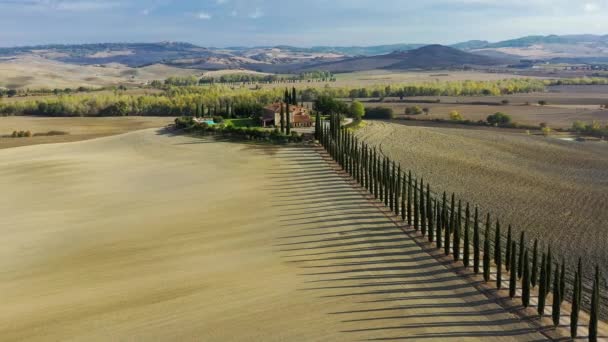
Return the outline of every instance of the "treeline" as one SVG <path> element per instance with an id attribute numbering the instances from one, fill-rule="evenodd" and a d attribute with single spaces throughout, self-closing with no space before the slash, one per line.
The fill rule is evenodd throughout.
<path id="1" fill-rule="evenodd" d="M 604 138 L 608 137 L 608 124 L 602 126 L 601 122 L 595 121 L 590 123 L 586 123 L 579 121 L 575 121 L 572 126 L 571 130 L 577 133 L 597 137 Z"/>
<path id="2" fill-rule="evenodd" d="M 9 103 L 0 103 L 0 115 L 18 115 L 23 114 L 53 116 L 111 116 L 134 115 L 169 116 L 194 115 L 200 112 L 202 107 L 206 114 L 210 110 L 217 115 L 236 113 L 238 108 L 242 108 L 241 113 L 252 108 L 254 112 L 250 115 L 257 115 L 264 105 L 281 101 L 284 97 L 283 89 L 276 87 L 253 89 L 216 84 L 209 86 L 167 86 L 163 94 L 151 95 L 91 94 L 64 94 L 54 98 L 42 99 Z M 442 95 L 454 96 L 491 94 L 494 90 L 499 93 L 507 91 L 529 92 L 539 90 L 543 85 L 542 81 L 516 79 L 512 80 L 480 82 L 471 81 L 440 82 L 412 85 L 373 86 L 364 88 L 366 94 L 373 96 L 394 96 L 409 88 L 408 95 L 417 95 L 431 93 L 435 96 Z M 298 90 L 298 102 L 312 102 L 323 96 L 334 98 L 349 98 L 353 90 L 362 91 L 358 88 L 346 87 L 308 87 Z M 227 105 L 231 110 L 225 110 Z"/>
<path id="3" fill-rule="evenodd" d="M 580 78 L 573 78 L 553 80 L 544 82 L 549 86 L 568 85 L 608 85 L 608 78 L 586 77 Z"/>
<path id="4" fill-rule="evenodd" d="M 328 125 L 316 124 L 315 136 L 330 155 L 352 178 L 405 222 L 426 238 L 447 256 L 452 256 L 454 262 L 462 262 L 465 268 L 472 268 L 473 273 L 482 275 L 486 283 L 493 282 L 499 290 L 508 282 L 510 298 L 515 298 L 518 289 L 522 291 L 521 304 L 526 308 L 530 307 L 532 290 L 537 288 L 539 301 L 535 306 L 539 316 L 543 318 L 547 305 L 547 299 L 551 298 L 551 317 L 556 328 L 560 323 L 562 303 L 567 299 L 571 300 L 570 329 L 572 339 L 577 337 L 580 311 L 585 307 L 590 312 L 589 341 L 597 341 L 599 316 L 607 308 L 602 300 L 604 289 L 601 284 L 599 267 L 596 266 L 591 289 L 587 296 L 583 263 L 581 259 L 572 267 L 563 259 L 553 253 L 550 245 L 544 247 L 538 239 L 534 240 L 533 245 L 529 244 L 523 231 L 517 235 L 510 225 L 505 235 L 501 222 L 487 213 L 484 218 L 479 209 L 445 192 L 440 197 L 431 191 L 431 186 L 421 178 L 415 178 L 410 171 L 402 170 L 400 165 L 380 154 L 376 148 L 359 141 L 350 131 L 341 128 L 337 115 L 331 115 Z"/>
<path id="5" fill-rule="evenodd" d="M 125 90 L 127 89 L 123 86 L 109 88 L 101 87 L 86 87 L 83 86 L 75 88 L 64 88 L 60 89 L 58 88 L 52 89 L 48 88 L 28 89 L 0 89 L 0 98 L 5 97 L 39 96 L 50 95 L 58 95 L 78 93 L 86 93 L 90 92 L 103 91 L 108 89 Z"/>
<path id="6" fill-rule="evenodd" d="M 156 80 L 151 82 L 151 86 L 155 88 L 162 88 L 166 86 L 173 86 L 182 87 L 213 84 L 217 83 L 222 84 L 244 83 L 248 84 L 259 83 L 269 84 L 286 82 L 307 81 L 317 81 L 328 82 L 335 81 L 335 77 L 331 72 L 325 71 L 309 71 L 294 75 L 259 74 L 247 73 L 235 73 L 216 76 L 204 76 L 199 78 L 195 76 L 175 77 L 170 77 L 162 81 Z"/>

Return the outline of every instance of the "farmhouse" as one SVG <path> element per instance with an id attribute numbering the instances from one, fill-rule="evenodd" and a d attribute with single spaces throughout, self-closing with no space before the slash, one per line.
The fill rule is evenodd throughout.
<path id="1" fill-rule="evenodd" d="M 304 107 L 295 105 L 289 105 L 289 113 L 290 117 L 291 127 L 310 127 L 314 124 L 308 110 Z M 264 108 L 264 113 L 262 117 L 262 123 L 263 127 L 267 127 L 280 126 L 281 103 L 274 103 Z"/>

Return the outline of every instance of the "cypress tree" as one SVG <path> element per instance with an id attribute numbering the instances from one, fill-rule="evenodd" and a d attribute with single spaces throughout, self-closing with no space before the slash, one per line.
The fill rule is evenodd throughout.
<path id="1" fill-rule="evenodd" d="M 511 251 L 512 233 L 512 229 L 511 225 L 508 226 L 507 241 L 507 245 L 505 259 L 505 267 L 506 271 L 510 271 L 511 261 L 511 254 L 510 256 Z"/>
<path id="2" fill-rule="evenodd" d="M 436 245 L 439 250 L 442 248 L 442 219 L 441 221 L 442 215 L 440 203 L 436 201 L 436 231 L 436 236 L 435 234 L 436 241 Z"/>
<path id="3" fill-rule="evenodd" d="M 502 254 L 501 239 L 500 230 L 501 230 L 499 221 L 498 219 L 496 223 L 495 242 L 494 246 L 495 250 L 494 256 L 495 254 L 495 260 L 497 271 L 497 288 L 501 290 L 502 284 Z"/>
<path id="4" fill-rule="evenodd" d="M 425 210 L 426 203 L 423 179 L 421 179 L 420 192 L 420 202 L 419 209 L 420 211 L 419 216 L 421 220 L 420 226 L 421 228 L 422 235 L 425 236 L 426 234 L 426 226 L 427 222 L 426 217 L 426 208 Z"/>
<path id="5" fill-rule="evenodd" d="M 578 322 L 580 310 L 579 303 L 579 288 L 578 290 L 579 282 L 579 273 L 575 271 L 575 277 L 573 290 L 572 295 L 572 305 L 570 319 L 570 328 L 571 338 L 574 339 L 578 336 Z"/>
<path id="6" fill-rule="evenodd" d="M 395 209 L 394 204 L 394 195 L 395 177 L 396 169 L 394 161 L 392 164 L 389 164 L 389 197 L 389 203 L 388 205 L 392 213 Z"/>
<path id="7" fill-rule="evenodd" d="M 398 217 L 401 213 L 400 208 L 400 203 L 401 203 L 400 199 L 403 195 L 401 193 L 401 187 L 402 189 L 401 180 L 401 166 L 399 165 L 396 177 L 396 191 L 394 207 L 395 207 L 395 213 Z"/>
<path id="8" fill-rule="evenodd" d="M 529 307 L 530 301 L 530 270 L 528 254 L 527 248 L 524 254 L 524 264 L 523 269 L 524 267 L 522 282 L 522 303 L 525 308 Z"/>
<path id="9" fill-rule="evenodd" d="M 583 288 L 582 281 L 583 277 L 582 264 L 582 260 L 583 259 L 579 258 L 577 271 L 579 275 L 578 282 L 578 309 L 582 308 L 582 301 L 583 293 L 582 295 Z"/>
<path id="10" fill-rule="evenodd" d="M 525 249 L 524 241 L 525 237 L 525 232 L 522 231 L 520 235 L 520 242 L 519 259 L 518 268 L 517 270 L 518 278 L 521 279 L 523 275 L 523 252 Z"/>
<path id="11" fill-rule="evenodd" d="M 449 234 L 452 234 L 454 231 L 456 209 L 455 205 L 455 194 L 453 193 L 451 197 L 450 216 L 449 215 L 448 228 Z"/>
<path id="12" fill-rule="evenodd" d="M 465 211 L 465 222 L 464 229 L 463 262 L 466 269 L 470 266 L 470 229 L 469 225 L 470 221 L 470 207 L 469 203 L 467 203 Z"/>
<path id="13" fill-rule="evenodd" d="M 384 181 L 385 181 L 384 185 L 385 193 L 384 202 L 387 207 L 389 206 L 390 183 L 391 179 L 390 178 L 390 162 L 388 158 L 389 157 L 385 157 L 385 176 Z"/>
<path id="14" fill-rule="evenodd" d="M 475 208 L 474 221 L 473 241 L 474 249 L 474 270 L 475 274 L 479 274 L 480 268 L 480 239 L 479 218 L 478 207 Z"/>
<path id="15" fill-rule="evenodd" d="M 443 213 L 444 217 L 442 219 L 444 222 L 444 253 L 447 257 L 450 253 L 451 249 L 451 239 L 449 223 L 448 218 L 447 208 L 446 207 Z"/>
<path id="16" fill-rule="evenodd" d="M 538 280 L 538 239 L 535 239 L 533 250 L 532 262 L 532 266 L 531 279 L 532 288 L 535 288 L 537 284 Z"/>
<path id="17" fill-rule="evenodd" d="M 289 135 L 291 134 L 291 123 L 290 110 L 290 106 L 288 103 L 286 106 L 286 134 Z"/>
<path id="18" fill-rule="evenodd" d="M 280 129 L 281 133 L 285 133 L 285 118 L 283 104 L 282 102 L 280 105 Z"/>
<path id="19" fill-rule="evenodd" d="M 546 255 L 547 254 L 543 253 L 542 258 L 540 272 L 539 288 L 538 309 L 538 313 L 541 318 L 544 314 L 546 297 L 547 272 L 546 261 Z"/>
<path id="20" fill-rule="evenodd" d="M 460 260 L 460 255 L 461 229 L 462 205 L 460 200 L 459 199 L 458 210 L 455 215 L 454 232 L 454 246 L 453 248 L 454 258 L 455 262 Z"/>
<path id="21" fill-rule="evenodd" d="M 551 279 L 552 273 L 552 259 L 551 246 L 549 246 L 547 256 L 547 262 L 546 266 L 547 270 L 546 273 L 546 281 L 545 296 L 547 296 L 551 291 L 551 285 L 552 277 Z"/>
<path id="22" fill-rule="evenodd" d="M 418 192 L 417 188 L 418 186 L 418 182 L 419 181 L 415 180 L 413 191 L 414 195 L 414 203 L 413 201 L 414 209 L 414 218 L 413 216 L 415 230 L 418 231 L 419 229 L 419 220 L 418 213 L 419 215 L 418 202 Z"/>
<path id="23" fill-rule="evenodd" d="M 297 99 L 297 95 L 296 88 L 294 87 L 292 87 L 292 94 L 291 98 L 292 100 L 291 104 L 297 106 L 298 104 Z"/>
<path id="24" fill-rule="evenodd" d="M 407 197 L 408 195 L 407 202 L 407 220 L 408 226 L 412 227 L 412 176 L 411 169 L 408 173 L 408 186 Z"/>
<path id="25" fill-rule="evenodd" d="M 552 313 L 552 317 L 554 326 L 558 327 L 561 314 L 560 299 L 561 298 L 559 280 L 560 282 L 560 271 L 557 267 L 554 277 L 553 286 L 553 292 Z"/>
<path id="26" fill-rule="evenodd" d="M 406 221 L 407 216 L 406 207 L 406 202 L 407 186 L 407 182 L 405 178 L 407 176 L 403 175 L 402 189 L 401 198 L 401 217 L 403 221 Z"/>
<path id="27" fill-rule="evenodd" d="M 590 312 L 589 335 L 589 342 L 596 342 L 598 339 L 598 330 L 599 310 L 600 292 L 599 294 L 600 280 L 600 273 L 599 268 L 600 267 L 596 266 L 594 283 L 592 293 L 591 305 Z"/>
<path id="28" fill-rule="evenodd" d="M 432 243 L 433 241 L 434 243 L 434 234 L 435 224 L 434 226 L 436 206 L 437 204 L 436 200 L 432 200 L 432 201 L 429 200 L 429 219 L 428 226 L 429 224 L 428 237 L 428 241 Z"/>
<path id="29" fill-rule="evenodd" d="M 509 284 L 509 294 L 510 298 L 514 298 L 516 294 L 517 284 L 517 275 L 514 269 L 512 269 L 510 273 Z M 511 259 L 511 264 L 515 264 L 516 262 L 516 243 L 512 241 L 508 250 L 510 250 L 509 256 Z"/>
<path id="30" fill-rule="evenodd" d="M 488 282 L 490 279 L 490 265 L 491 259 L 490 228 L 490 224 L 489 222 L 490 218 L 490 214 L 487 215 L 487 220 L 484 239 L 484 245 L 483 274 L 485 282 Z"/>
<path id="31" fill-rule="evenodd" d="M 321 140 L 321 117 L 319 112 L 316 113 L 315 128 L 315 139 L 319 141 Z"/>
<path id="32" fill-rule="evenodd" d="M 430 186 L 427 182 L 426 195 L 425 213 L 427 218 L 427 226 L 426 230 L 431 231 L 433 230 L 433 226 L 432 221 L 433 221 L 432 214 L 433 214 L 431 204 L 432 199 L 431 198 L 431 193 Z"/>
<path id="33" fill-rule="evenodd" d="M 559 291 L 560 295 L 559 301 L 561 305 L 565 299 L 565 287 L 566 279 L 565 281 L 566 273 L 566 268 L 565 263 L 566 265 L 565 259 L 562 259 L 562 262 L 560 274 Z"/>

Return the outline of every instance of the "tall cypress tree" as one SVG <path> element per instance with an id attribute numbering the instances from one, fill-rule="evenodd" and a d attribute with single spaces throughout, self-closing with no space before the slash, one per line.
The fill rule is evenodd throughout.
<path id="1" fill-rule="evenodd" d="M 448 219 L 448 215 L 449 215 L 446 207 L 443 213 L 444 217 L 441 219 L 447 224 L 444 224 L 444 253 L 447 257 L 450 253 L 451 249 L 451 237 L 450 226 L 449 228 L 450 223 Z"/>
<path id="2" fill-rule="evenodd" d="M 552 266 L 553 260 L 551 250 L 551 246 L 549 246 L 547 256 L 547 260 L 546 269 L 547 267 L 546 276 L 546 283 L 545 296 L 546 296 L 551 292 L 552 270 Z"/>
<path id="3" fill-rule="evenodd" d="M 286 134 L 289 135 L 291 134 L 291 122 L 290 109 L 290 105 L 288 104 L 286 104 Z"/>
<path id="4" fill-rule="evenodd" d="M 281 103 L 280 106 L 280 129 L 281 133 L 285 134 L 285 117 L 283 103 Z"/>
<path id="5" fill-rule="evenodd" d="M 461 233 L 461 229 L 462 205 L 460 200 L 459 200 L 457 212 L 455 213 L 454 232 L 454 248 L 453 246 L 454 260 L 459 262 L 460 258 L 460 251 Z"/>
<path id="6" fill-rule="evenodd" d="M 412 174 L 411 169 L 408 173 L 408 186 L 407 197 L 408 195 L 407 202 L 407 220 L 408 226 L 412 227 Z"/>
<path id="7" fill-rule="evenodd" d="M 510 224 L 508 227 L 506 250 L 505 261 L 505 267 L 506 271 L 510 271 L 511 263 L 511 254 L 510 256 L 511 251 L 512 233 L 512 228 Z"/>
<path id="8" fill-rule="evenodd" d="M 546 255 L 547 254 L 543 253 L 542 258 L 540 272 L 539 288 L 538 309 L 538 313 L 541 318 L 544 314 L 546 298 L 546 291 L 547 278 Z"/>
<path id="9" fill-rule="evenodd" d="M 485 282 L 488 282 L 490 279 L 490 273 L 491 251 L 491 245 L 490 240 L 491 242 L 490 231 L 490 214 L 488 214 L 487 217 L 486 227 L 484 237 L 484 247 L 483 270 L 483 274 Z"/>
<path id="10" fill-rule="evenodd" d="M 394 204 L 394 192 L 396 167 L 394 162 L 390 163 L 389 164 L 389 187 L 388 185 L 389 191 L 389 195 L 388 197 L 389 201 L 388 205 L 392 213 L 395 209 Z"/>
<path id="11" fill-rule="evenodd" d="M 533 250 L 532 262 L 531 283 L 533 288 L 535 288 L 537 284 L 538 280 L 538 239 L 535 239 Z"/>
<path id="12" fill-rule="evenodd" d="M 295 106 L 299 105 L 298 104 L 297 99 L 297 95 L 296 88 L 294 87 L 292 87 L 292 94 L 291 98 L 292 100 L 291 104 Z"/>
<path id="13" fill-rule="evenodd" d="M 509 284 L 509 294 L 510 298 L 514 298 L 516 294 L 517 286 L 517 275 L 514 269 L 512 269 L 510 273 Z M 516 243 L 512 241 L 511 242 L 510 247 L 507 248 L 512 252 L 509 252 L 509 256 L 511 259 L 510 263 L 512 264 L 512 265 L 516 263 Z"/>
<path id="14" fill-rule="evenodd" d="M 469 203 L 467 203 L 465 211 L 464 237 L 463 254 L 463 262 L 466 269 L 470 266 L 470 229 L 469 225 L 470 221 L 470 207 Z"/>
<path id="15" fill-rule="evenodd" d="M 315 139 L 319 141 L 321 140 L 321 125 L 322 125 L 321 121 L 321 117 L 319 112 L 316 113 L 315 126 Z"/>
<path id="16" fill-rule="evenodd" d="M 560 304 L 565 300 L 565 296 L 566 276 L 566 265 L 565 267 L 566 262 L 563 258 L 562 261 L 560 275 L 559 290 L 560 296 L 559 300 Z"/>
<path id="17" fill-rule="evenodd" d="M 561 314 L 560 299 L 561 298 L 559 280 L 560 282 L 560 271 L 557 267 L 554 277 L 553 284 L 553 292 L 552 313 L 552 317 L 554 326 L 558 327 Z"/>
<path id="18" fill-rule="evenodd" d="M 523 275 L 523 252 L 526 248 L 525 247 L 525 240 L 524 242 L 525 236 L 525 232 L 522 231 L 520 235 L 520 240 L 519 259 L 517 273 L 518 274 L 518 278 L 521 279 Z"/>
<path id="19" fill-rule="evenodd" d="M 429 200 L 429 213 L 430 211 L 428 224 L 429 226 L 428 237 L 428 241 L 432 243 L 433 241 L 434 243 L 434 231 L 435 227 L 434 223 L 435 220 L 436 200 L 432 199 L 434 200 Z"/>
<path id="20" fill-rule="evenodd" d="M 390 162 L 388 158 L 389 157 L 385 157 L 385 179 L 384 177 L 385 185 L 384 183 L 385 195 L 384 200 L 385 206 L 389 206 L 390 183 L 391 179 L 390 178 Z"/>
<path id="21" fill-rule="evenodd" d="M 479 274 L 480 268 L 480 237 L 479 220 L 479 216 L 478 207 L 475 208 L 474 221 L 473 239 L 474 251 L 474 272 L 475 274 Z"/>
<path id="22" fill-rule="evenodd" d="M 398 217 L 401 213 L 400 209 L 402 200 L 400 199 L 404 196 L 401 192 L 402 186 L 401 182 L 402 178 L 401 166 L 399 165 L 396 177 L 397 184 L 396 187 L 395 205 L 394 203 L 395 209 L 395 213 Z"/>
<path id="23" fill-rule="evenodd" d="M 431 195 L 431 191 L 429 183 L 427 181 L 426 193 L 426 197 L 425 195 L 426 200 L 425 209 L 425 214 L 427 218 L 427 230 L 432 231 L 433 227 L 432 220 L 433 222 L 432 213 L 431 200 L 432 202 Z"/>
<path id="24" fill-rule="evenodd" d="M 528 254 L 527 248 L 524 254 L 523 267 L 524 268 L 522 280 L 522 303 L 525 308 L 529 307 L 530 301 L 530 270 Z"/>
<path id="25" fill-rule="evenodd" d="M 407 216 L 406 205 L 407 184 L 407 182 L 405 178 L 407 176 L 403 175 L 402 189 L 401 198 L 401 217 L 403 221 L 406 221 Z"/>
<path id="26" fill-rule="evenodd" d="M 450 216 L 449 215 L 448 228 L 449 232 L 451 235 L 454 231 L 456 209 L 455 198 L 455 194 L 453 193 L 451 197 Z"/>
<path id="27" fill-rule="evenodd" d="M 502 284 L 502 254 L 500 224 L 499 220 L 496 221 L 495 242 L 494 246 L 495 250 L 495 254 L 494 252 L 496 266 L 497 270 L 497 288 L 501 290 Z"/>
<path id="28" fill-rule="evenodd" d="M 418 231 L 419 229 L 419 216 L 418 218 L 419 213 L 418 204 L 418 192 L 417 188 L 418 186 L 418 182 L 419 181 L 415 180 L 413 191 L 414 195 L 414 199 L 413 203 L 414 207 L 414 218 L 413 216 L 415 230 Z"/>
<path id="29" fill-rule="evenodd" d="M 426 208 L 425 210 L 426 203 L 423 179 L 421 177 L 420 192 L 420 200 L 419 209 L 420 211 L 419 216 L 421 221 L 420 225 L 422 234 L 424 237 L 426 234 L 426 226 L 427 222 L 426 217 Z"/>
<path id="30" fill-rule="evenodd" d="M 599 268 L 600 267 L 596 266 L 594 283 L 592 293 L 591 305 L 590 312 L 589 335 L 589 342 L 596 342 L 598 339 L 598 330 L 599 310 L 600 292 L 599 294 L 600 280 L 600 273 Z"/>
<path id="31" fill-rule="evenodd" d="M 579 303 L 579 291 L 578 286 L 579 280 L 579 276 L 578 272 L 575 272 L 575 277 L 573 290 L 572 295 L 572 305 L 570 319 L 570 328 L 571 338 L 574 339 L 578 336 L 578 323 L 580 310 Z"/>
<path id="32" fill-rule="evenodd" d="M 440 204 L 437 200 L 436 203 L 436 232 L 435 236 L 436 240 L 436 245 L 439 250 L 442 248 L 442 209 Z"/>

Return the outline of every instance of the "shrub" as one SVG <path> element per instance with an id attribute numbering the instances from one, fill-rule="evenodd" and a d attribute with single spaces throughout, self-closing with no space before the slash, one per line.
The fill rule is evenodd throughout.
<path id="1" fill-rule="evenodd" d="M 421 107 L 417 106 L 410 106 L 412 107 L 407 107 L 405 110 L 405 114 L 408 115 L 419 115 L 423 113 L 423 111 Z"/>
<path id="2" fill-rule="evenodd" d="M 392 108 L 380 107 L 375 107 L 373 108 L 366 108 L 366 112 L 365 114 L 366 118 L 371 119 L 393 119 L 394 117 L 394 113 Z"/>
<path id="3" fill-rule="evenodd" d="M 505 99 L 506 100 L 502 100 L 501 103 L 503 105 L 507 105 L 511 102 L 510 101 Z"/>
<path id="4" fill-rule="evenodd" d="M 552 130 L 550 127 L 543 127 L 542 130 L 543 135 L 545 136 L 549 136 L 551 134 Z"/>
<path id="5" fill-rule="evenodd" d="M 512 120 L 510 116 L 501 112 L 497 112 L 497 113 L 491 115 L 487 117 L 487 122 L 492 125 L 499 126 L 509 125 L 510 124 Z"/>
<path id="6" fill-rule="evenodd" d="M 539 100 L 541 101 L 538 101 L 538 103 L 540 106 L 544 106 L 548 104 L 547 101 L 543 100 Z"/>
<path id="7" fill-rule="evenodd" d="M 460 112 L 454 110 L 449 113 L 450 120 L 455 121 L 463 121 L 464 119 Z"/>

